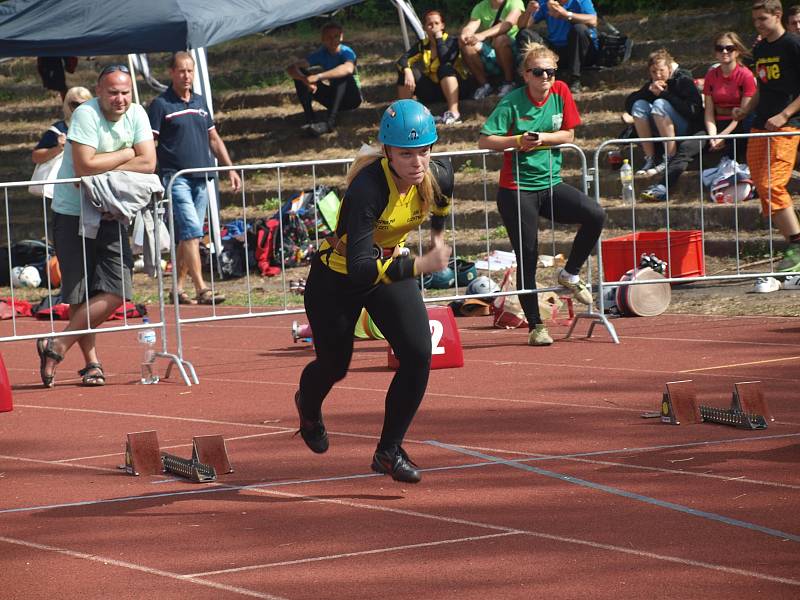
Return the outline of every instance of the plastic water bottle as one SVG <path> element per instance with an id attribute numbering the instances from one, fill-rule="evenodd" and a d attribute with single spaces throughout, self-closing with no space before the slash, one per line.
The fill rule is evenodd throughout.
<path id="1" fill-rule="evenodd" d="M 629 163 L 628 159 L 624 159 L 621 167 L 620 168 L 620 178 L 622 189 L 622 196 L 623 202 L 627 205 L 633 204 L 634 200 L 633 177 L 633 173 L 631 165 Z"/>
<path id="2" fill-rule="evenodd" d="M 155 330 L 151 328 L 139 330 L 138 339 L 143 348 L 143 359 L 141 365 L 141 377 L 140 382 L 145 385 L 154 384 L 159 382 L 159 377 L 153 371 L 153 366 L 155 359 L 155 346 L 157 339 L 157 335 Z M 143 323 L 149 325 L 149 318 L 144 316 Z"/>

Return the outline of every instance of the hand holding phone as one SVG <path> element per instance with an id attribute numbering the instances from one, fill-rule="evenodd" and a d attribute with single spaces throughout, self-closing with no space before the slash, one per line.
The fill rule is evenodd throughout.
<path id="1" fill-rule="evenodd" d="M 539 133 L 537 132 L 536 132 L 529 131 L 525 133 L 526 138 L 530 141 L 533 142 L 538 141 L 539 137 Z"/>

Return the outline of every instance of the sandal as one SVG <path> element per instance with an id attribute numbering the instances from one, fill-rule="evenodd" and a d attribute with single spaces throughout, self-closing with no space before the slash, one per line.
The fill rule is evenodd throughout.
<path id="1" fill-rule="evenodd" d="M 177 295 L 178 303 L 182 305 L 193 305 L 197 304 L 197 301 L 193 300 L 185 291 L 179 290 Z M 175 305 L 175 297 L 173 293 L 174 292 L 170 292 L 170 303 Z"/>
<path id="2" fill-rule="evenodd" d="M 205 305 L 219 304 L 225 301 L 225 296 L 222 294 L 214 294 L 213 290 L 209 288 L 204 288 L 199 290 L 197 294 L 196 301 L 198 304 Z"/>
<path id="3" fill-rule="evenodd" d="M 41 338 L 36 340 L 36 346 L 40 361 L 40 377 L 45 388 L 52 388 L 54 385 L 55 367 L 63 360 L 63 356 L 51 348 L 52 338 Z M 48 375 L 46 371 L 47 359 L 51 359 L 55 362 L 52 372 Z"/>
<path id="4" fill-rule="evenodd" d="M 105 378 L 101 363 L 90 362 L 82 369 L 77 372 L 82 378 L 82 385 L 89 387 L 101 386 L 105 385 Z"/>

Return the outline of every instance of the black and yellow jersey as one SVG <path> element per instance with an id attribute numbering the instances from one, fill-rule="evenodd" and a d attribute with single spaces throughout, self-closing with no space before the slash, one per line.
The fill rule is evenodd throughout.
<path id="1" fill-rule="evenodd" d="M 401 72 L 406 68 L 418 67 L 425 76 L 435 83 L 439 83 L 438 71 L 441 66 L 451 64 L 462 79 L 467 79 L 469 73 L 462 61 L 457 37 L 450 37 L 446 32 L 436 40 L 436 56 L 432 54 L 430 38 L 426 37 L 404 53 L 396 63 L 397 70 Z"/>
<path id="2" fill-rule="evenodd" d="M 409 255 L 392 255 L 393 250 L 404 245 L 408 233 L 418 227 L 427 216 L 423 212 L 423 202 L 415 185 L 402 195 L 397 189 L 386 158 L 382 158 L 364 167 L 350 184 L 340 206 L 335 233 L 339 241 L 334 249 L 328 239 L 320 244 L 319 255 L 322 262 L 336 272 L 349 275 L 357 284 L 372 285 L 379 283 L 389 283 L 414 276 L 414 258 Z M 433 159 L 431 163 L 431 171 L 439 184 L 442 195 L 430 207 L 432 228 L 437 231 L 443 230 L 445 216 L 449 215 L 453 183 L 452 167 L 448 160 Z"/>

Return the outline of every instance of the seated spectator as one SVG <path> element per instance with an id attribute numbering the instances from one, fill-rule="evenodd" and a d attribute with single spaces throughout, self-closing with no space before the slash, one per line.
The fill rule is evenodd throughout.
<path id="1" fill-rule="evenodd" d="M 397 83 L 398 99 L 409 99 L 415 96 L 423 105 L 444 100 L 448 108 L 439 119 L 443 124 L 448 125 L 460 122 L 459 97 L 471 96 L 474 86 L 461 60 L 457 38 L 449 37 L 445 29 L 445 22 L 440 12 L 436 10 L 431 10 L 424 14 L 422 19 L 426 34 L 426 38 L 407 51 L 396 63 L 399 73 Z"/>
<path id="2" fill-rule="evenodd" d="M 469 21 L 462 30 L 459 39 L 459 44 L 463 60 L 479 86 L 473 95 L 474 100 L 480 100 L 490 95 L 494 89 L 489 80 L 489 75 L 502 75 L 503 80 L 496 93 L 501 97 L 514 89 L 515 71 L 514 42 L 518 29 L 516 24 L 524 8 L 523 0 L 481 0 L 472 10 Z"/>
<path id="3" fill-rule="evenodd" d="M 690 72 L 679 67 L 667 50 L 661 49 L 650 54 L 648 61 L 650 80 L 643 85 L 641 89 L 629 95 L 625 102 L 625 111 L 633 116 L 636 133 L 639 138 L 684 136 L 703 129 L 703 108 L 702 99 Z M 666 170 L 668 161 L 673 159 L 677 148 L 676 141 L 668 141 L 664 143 L 665 155 L 661 161 L 657 161 L 655 142 L 642 142 L 645 155 L 645 163 L 635 174 L 651 176 L 662 174 Z"/>
<path id="4" fill-rule="evenodd" d="M 83 87 L 74 87 L 66 91 L 63 106 L 64 119 L 53 123 L 43 135 L 31 155 L 32 162 L 37 165 L 48 161 L 63 153 L 69 124 L 74 110 L 84 102 L 92 98 L 91 92 Z M 46 187 L 45 196 L 52 200 L 52 192 Z"/>
<path id="5" fill-rule="evenodd" d="M 795 5 L 787 8 L 785 18 L 785 28 L 787 32 L 797 34 L 795 35 L 800 35 L 800 5 Z"/>
<path id="6" fill-rule="evenodd" d="M 704 113 L 705 128 L 695 133 L 698 135 L 733 134 L 748 133 L 751 119 L 740 121 L 732 118 L 732 112 L 734 108 L 745 106 L 756 91 L 755 79 L 751 71 L 742 64 L 742 58 L 747 55 L 747 50 L 736 32 L 726 32 L 716 36 L 714 43 L 714 50 L 718 63 L 710 68 L 704 79 L 705 108 Z M 690 161 L 700 153 L 704 144 L 688 140 L 678 144 L 678 152 L 669 162 L 665 178 L 659 183 L 645 190 L 642 195 L 643 199 L 658 200 L 666 200 L 667 185 L 672 188 L 686 169 Z M 704 145 L 710 151 L 724 151 L 725 155 L 740 163 L 745 163 L 747 139 L 743 138 L 735 140 L 725 140 L 717 138 Z"/>
<path id="7" fill-rule="evenodd" d="M 335 123 L 339 111 L 353 110 L 361 104 L 362 98 L 356 64 L 356 55 L 350 47 L 341 43 L 343 38 L 343 27 L 335 22 L 329 22 L 322 27 L 321 32 L 322 46 L 316 51 L 289 66 L 286 71 L 295 81 L 296 92 L 304 111 L 306 122 L 302 129 L 310 135 L 316 137 L 330 133 L 335 129 Z M 317 121 L 312 105 L 314 99 L 328 109 L 326 121 Z"/>
<path id="8" fill-rule="evenodd" d="M 583 67 L 593 64 L 596 60 L 598 49 L 597 23 L 598 19 L 592 0 L 546 0 L 540 3 L 536 0 L 530 0 L 517 25 L 522 29 L 516 38 L 519 46 L 532 42 L 546 44 L 560 56 L 559 78 L 569 82 L 571 93 L 579 93 L 581 89 L 580 79 Z M 545 21 L 547 26 L 547 40 L 530 28 L 541 21 Z"/>

